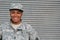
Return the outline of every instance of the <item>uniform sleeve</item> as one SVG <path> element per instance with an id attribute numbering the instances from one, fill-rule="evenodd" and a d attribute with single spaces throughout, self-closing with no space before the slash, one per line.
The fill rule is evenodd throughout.
<path id="1" fill-rule="evenodd" d="M 2 32 L 2 26 L 0 24 L 0 38 L 1 40 Z"/>
<path id="2" fill-rule="evenodd" d="M 29 25 L 28 26 L 29 34 L 30 38 L 29 36 L 30 39 L 28 40 L 40 40 L 40 37 L 39 37 L 37 32 Z"/>

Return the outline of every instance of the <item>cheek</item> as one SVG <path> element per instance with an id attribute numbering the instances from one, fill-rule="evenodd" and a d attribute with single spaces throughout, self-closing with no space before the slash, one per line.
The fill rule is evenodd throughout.
<path id="1" fill-rule="evenodd" d="M 10 14 L 11 17 L 15 16 L 13 15 L 15 14 Z"/>
<path id="2" fill-rule="evenodd" d="M 22 14 L 17 15 L 20 17 L 22 17 Z"/>

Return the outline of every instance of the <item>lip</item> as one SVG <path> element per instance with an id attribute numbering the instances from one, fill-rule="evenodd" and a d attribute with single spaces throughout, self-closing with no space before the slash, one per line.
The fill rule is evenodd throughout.
<path id="1" fill-rule="evenodd" d="M 17 19 L 19 18 L 15 18 L 13 19 Z"/>
<path id="2" fill-rule="evenodd" d="M 20 18 L 14 17 L 16 18 L 12 18 L 16 20 Z"/>

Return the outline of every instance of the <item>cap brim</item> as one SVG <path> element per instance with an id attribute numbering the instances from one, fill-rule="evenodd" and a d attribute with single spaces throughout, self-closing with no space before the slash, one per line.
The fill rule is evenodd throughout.
<path id="1" fill-rule="evenodd" d="M 16 10 L 21 11 L 19 12 L 23 12 L 23 10 L 19 9 L 9 9 L 9 11 Z"/>

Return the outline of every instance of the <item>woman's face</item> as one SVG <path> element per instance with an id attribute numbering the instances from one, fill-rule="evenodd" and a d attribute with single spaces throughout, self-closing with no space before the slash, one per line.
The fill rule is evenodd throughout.
<path id="1" fill-rule="evenodd" d="M 11 12 L 10 10 L 10 14 L 11 20 L 15 23 L 17 23 L 21 21 L 22 14 L 23 13 L 17 10 L 12 10 Z"/>

